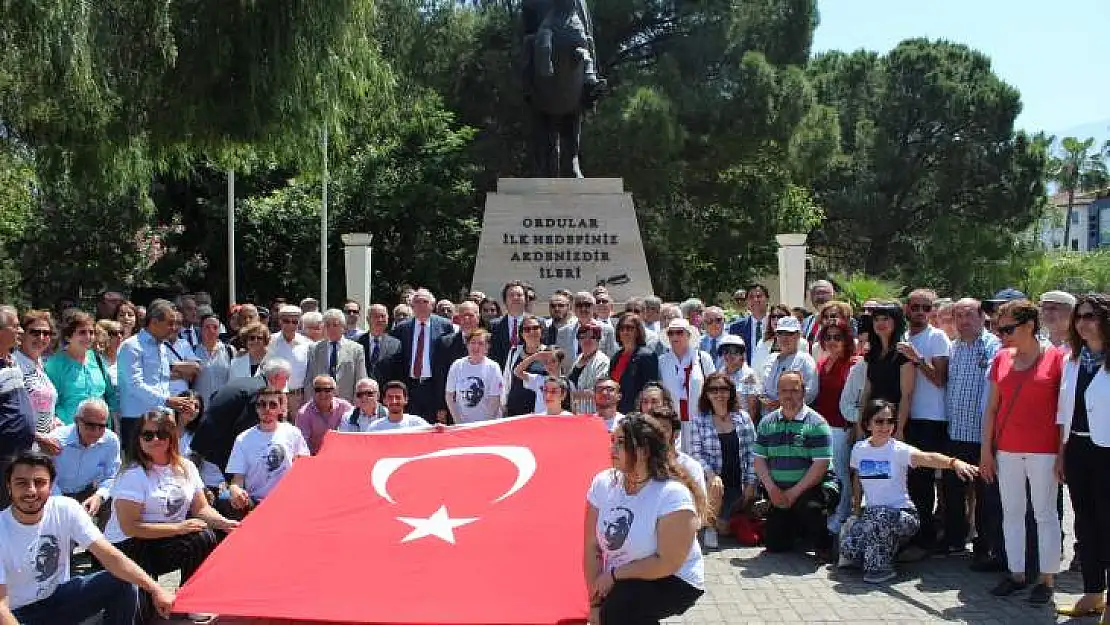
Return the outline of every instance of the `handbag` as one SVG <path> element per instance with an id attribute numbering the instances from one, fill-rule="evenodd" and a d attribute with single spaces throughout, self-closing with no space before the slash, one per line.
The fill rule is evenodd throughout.
<path id="1" fill-rule="evenodd" d="M 1019 381 L 1016 387 L 1011 401 L 1005 413 L 1000 416 L 996 421 L 996 425 L 994 435 L 992 438 L 992 445 L 991 452 L 992 456 L 996 456 L 998 452 L 998 442 L 1004 430 L 1004 427 L 1012 414 L 1014 407 L 1020 398 L 1020 394 L 1023 387 L 1028 378 L 1024 378 Z M 1028 371 L 1035 375 L 1035 371 L 1044 353 L 1044 348 L 1042 347 L 1038 357 L 1026 371 Z"/>

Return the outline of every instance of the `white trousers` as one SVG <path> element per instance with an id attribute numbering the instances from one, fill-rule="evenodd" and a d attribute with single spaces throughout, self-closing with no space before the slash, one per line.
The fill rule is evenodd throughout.
<path id="1" fill-rule="evenodd" d="M 1013 574 L 1024 574 L 1026 567 L 1026 528 L 1025 519 L 1027 510 L 1026 481 L 1029 485 L 1038 538 L 1039 570 L 1042 574 L 1055 574 L 1059 572 L 1061 556 L 1061 529 L 1056 505 L 1059 486 L 1053 471 L 1056 455 L 1039 453 L 1015 453 L 999 451 L 997 455 L 997 476 L 1000 490 L 1003 513 L 1003 533 L 1007 558 L 1010 570 Z"/>

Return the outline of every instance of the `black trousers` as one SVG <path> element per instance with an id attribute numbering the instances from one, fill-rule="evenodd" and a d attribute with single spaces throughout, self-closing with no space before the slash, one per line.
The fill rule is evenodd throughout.
<path id="1" fill-rule="evenodd" d="M 819 485 L 806 490 L 790 508 L 771 507 L 768 511 L 766 519 L 764 541 L 766 548 L 773 552 L 782 552 L 792 550 L 798 539 L 811 542 L 816 549 L 829 549 L 832 545 L 833 539 L 827 528 L 827 516 L 835 509 L 839 501 L 839 493 L 834 489 Z"/>
<path id="2" fill-rule="evenodd" d="M 920 517 L 920 529 L 910 543 L 925 548 L 930 548 L 936 543 L 937 525 L 934 511 L 937 500 L 936 494 L 935 469 L 929 468 L 914 468 L 909 470 L 907 481 L 908 492 Z M 948 447 L 947 422 L 911 418 L 907 423 L 904 439 L 906 443 L 926 452 L 945 452 Z"/>
<path id="3" fill-rule="evenodd" d="M 443 392 L 438 393 L 438 398 L 432 378 L 426 378 L 419 380 L 412 378 L 406 378 L 405 382 L 408 387 L 408 401 L 405 412 L 421 416 L 430 423 L 436 423 L 436 412 L 439 402 L 443 401 Z"/>
<path id="4" fill-rule="evenodd" d="M 1075 517 L 1075 531 L 1078 539 L 1077 550 L 1083 581 L 1083 593 L 1101 593 L 1106 591 L 1110 572 L 1110 479 L 1107 475 L 1110 470 L 1110 448 L 1097 446 L 1087 437 L 1072 435 L 1065 445 L 1065 474 Z"/>
<path id="5" fill-rule="evenodd" d="M 976 535 L 973 545 L 974 554 L 977 559 L 1004 561 L 1004 540 L 1002 532 L 1002 513 L 998 482 L 988 483 L 980 479 L 965 483 L 954 471 L 944 471 L 943 476 L 945 509 L 944 524 L 946 545 L 961 547 L 965 545 L 970 529 L 970 523 L 967 517 L 965 502 L 968 491 L 973 489 L 975 493 L 975 507 L 974 511 Z M 981 444 L 958 441 L 949 441 L 947 455 L 973 465 L 979 465 Z"/>
<path id="6" fill-rule="evenodd" d="M 180 569 L 182 585 L 191 577 L 219 542 L 216 535 L 210 528 L 198 532 L 156 539 L 144 539 L 130 538 L 116 545 L 120 550 L 134 561 L 153 578 Z"/>
<path id="7" fill-rule="evenodd" d="M 657 625 L 663 619 L 684 613 L 705 593 L 675 575 L 655 580 L 642 580 L 636 579 L 618 580 L 602 602 L 600 608 L 600 625 Z"/>

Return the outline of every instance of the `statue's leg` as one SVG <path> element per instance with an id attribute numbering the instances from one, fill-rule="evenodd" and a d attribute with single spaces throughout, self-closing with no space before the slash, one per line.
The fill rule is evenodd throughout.
<path id="1" fill-rule="evenodd" d="M 555 72 L 553 60 L 553 34 L 551 28 L 541 28 L 538 32 L 536 37 L 534 62 L 538 74 L 545 77 L 549 77 L 553 76 Z"/>
<path id="2" fill-rule="evenodd" d="M 576 112 L 561 117 L 559 121 L 560 139 L 562 150 L 560 161 L 560 176 L 579 178 L 584 177 L 580 168 L 579 157 L 580 139 L 582 116 L 581 112 Z"/>

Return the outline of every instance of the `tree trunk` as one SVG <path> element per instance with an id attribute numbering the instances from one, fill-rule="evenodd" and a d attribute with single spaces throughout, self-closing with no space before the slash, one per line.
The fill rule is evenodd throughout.
<path id="1" fill-rule="evenodd" d="M 1068 189 L 1068 201 L 1066 213 L 1064 236 L 1064 246 L 1065 250 L 1071 250 L 1071 244 L 1070 235 L 1075 189 Z"/>

